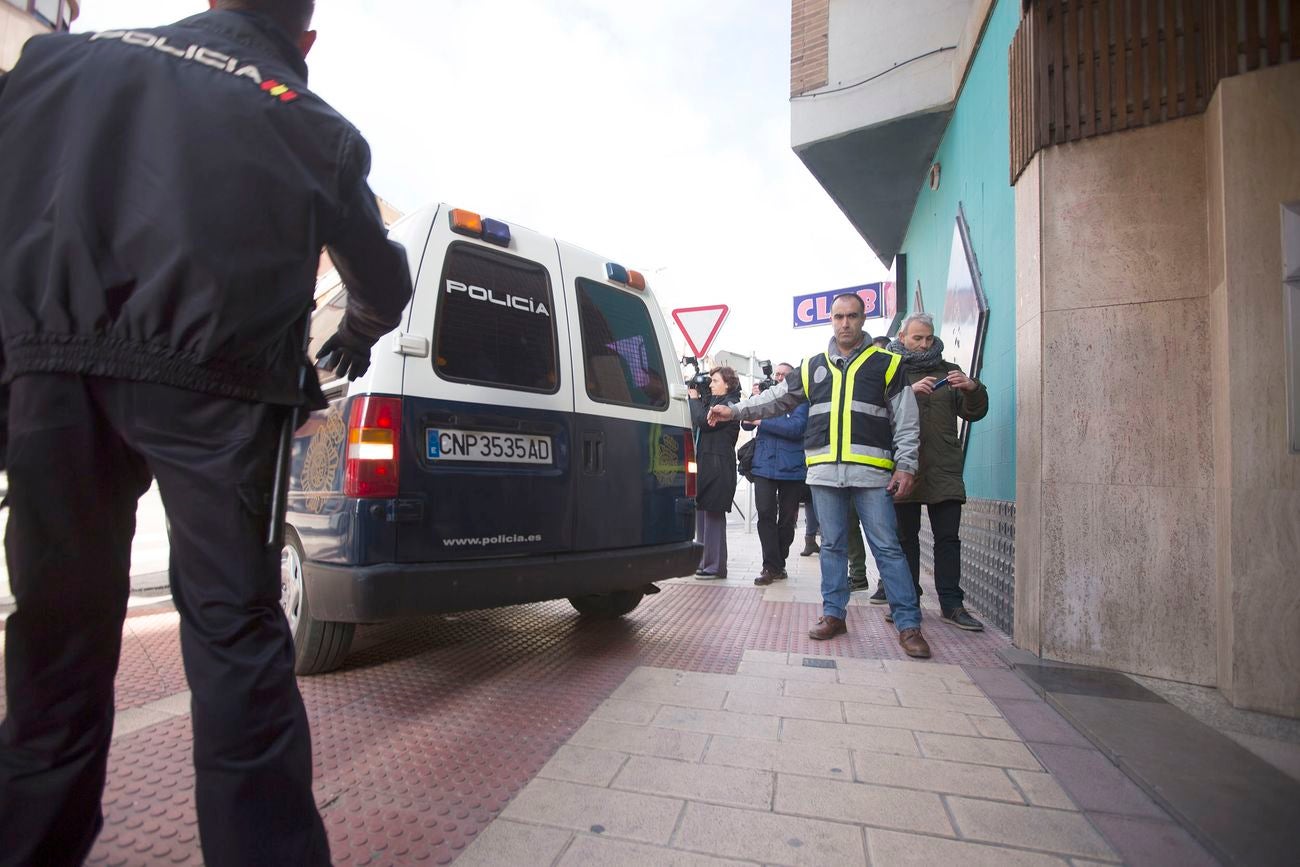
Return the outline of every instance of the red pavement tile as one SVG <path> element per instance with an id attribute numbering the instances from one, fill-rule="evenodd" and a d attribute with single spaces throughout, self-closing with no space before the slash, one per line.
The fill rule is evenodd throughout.
<path id="1" fill-rule="evenodd" d="M 818 604 L 765 602 L 759 589 L 672 584 L 620 621 L 579 619 L 565 601 L 458 614 L 364 628 L 344 670 L 299 681 L 312 723 L 317 795 L 337 864 L 448 863 L 477 835 L 637 665 L 726 673 L 734 672 L 747 649 L 786 651 L 810 655 L 905 659 L 882 607 L 853 607 L 849 614 L 849 634 L 828 642 L 811 642 L 806 631 L 820 613 Z M 105 830 L 92 853 L 91 863 L 168 864 L 200 861 L 193 814 L 190 719 L 180 717 L 120 739 L 114 743 L 104 804 Z M 129 617 L 125 630 L 118 707 L 133 707 L 184 689 L 174 612 Z M 1000 632 L 965 633 L 942 624 L 928 612 L 924 626 L 939 662 L 1001 668 L 995 652 L 1009 642 Z"/>

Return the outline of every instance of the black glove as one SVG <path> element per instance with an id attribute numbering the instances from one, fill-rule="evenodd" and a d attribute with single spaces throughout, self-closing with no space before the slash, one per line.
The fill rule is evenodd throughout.
<path id="1" fill-rule="evenodd" d="M 317 367 L 324 370 L 332 370 L 337 376 L 353 380 L 361 376 L 367 371 L 370 364 L 370 345 L 359 345 L 337 332 L 326 341 L 317 354 Z"/>

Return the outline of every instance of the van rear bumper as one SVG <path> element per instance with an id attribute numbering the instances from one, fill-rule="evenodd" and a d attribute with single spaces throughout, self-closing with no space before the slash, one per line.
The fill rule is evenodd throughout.
<path id="1" fill-rule="evenodd" d="M 698 567 L 703 547 L 693 541 L 646 547 L 534 557 L 408 564 L 390 563 L 355 567 L 315 562 L 303 563 L 308 605 L 312 618 L 327 621 L 364 623 L 446 612 L 494 607 L 639 588 L 648 583 L 691 574 Z"/>

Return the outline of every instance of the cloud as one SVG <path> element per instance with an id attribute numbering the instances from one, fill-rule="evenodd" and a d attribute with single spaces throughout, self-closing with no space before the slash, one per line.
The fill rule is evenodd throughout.
<path id="1" fill-rule="evenodd" d="M 374 190 L 404 210 L 441 200 L 564 238 L 647 273 L 663 307 L 727 303 L 733 311 L 718 340 L 721 348 L 787 358 L 822 349 L 828 329 L 791 330 L 790 296 L 881 279 L 887 272 L 789 148 L 789 5 L 741 0 L 630 2 L 623 0 L 438 0 L 320 2 L 315 23 L 320 35 L 310 59 L 312 87 L 357 125 L 372 144 Z M 201 11 L 207 3 L 119 0 L 87 4 L 78 29 L 157 23 Z"/>

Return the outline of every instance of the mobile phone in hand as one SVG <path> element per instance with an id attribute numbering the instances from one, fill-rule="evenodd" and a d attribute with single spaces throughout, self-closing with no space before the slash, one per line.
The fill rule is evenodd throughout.
<path id="1" fill-rule="evenodd" d="M 932 385 L 932 391 L 936 391 L 941 388 L 950 384 L 946 378 L 942 378 Z"/>

